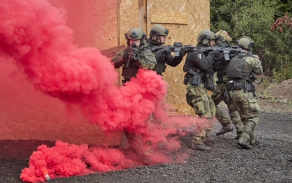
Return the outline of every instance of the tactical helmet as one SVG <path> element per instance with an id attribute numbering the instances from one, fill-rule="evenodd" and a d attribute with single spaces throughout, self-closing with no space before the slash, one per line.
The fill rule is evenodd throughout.
<path id="1" fill-rule="evenodd" d="M 250 50 L 251 50 L 254 44 L 254 43 L 249 37 L 245 36 L 244 36 L 238 40 L 237 43 L 238 46 L 243 49 Z"/>
<path id="2" fill-rule="evenodd" d="M 216 36 L 216 43 L 228 42 L 232 41 L 232 39 L 229 35 L 225 30 L 221 30 L 219 31 L 215 34 Z"/>
<path id="3" fill-rule="evenodd" d="M 138 27 L 134 28 L 129 29 L 129 30 L 125 35 L 126 39 L 135 39 L 133 40 L 143 39 L 147 36 L 146 35 L 141 28 L 136 28 Z"/>
<path id="4" fill-rule="evenodd" d="M 163 26 L 159 24 L 156 24 L 151 28 L 150 33 L 150 38 L 152 35 L 163 36 L 167 36 L 169 32 L 168 29 Z"/>
<path id="5" fill-rule="evenodd" d="M 210 40 L 215 40 L 216 38 L 216 37 L 215 33 L 209 30 L 203 30 L 199 33 L 198 38 L 198 42 L 203 43 L 201 44 L 206 45 L 208 44 Z"/>

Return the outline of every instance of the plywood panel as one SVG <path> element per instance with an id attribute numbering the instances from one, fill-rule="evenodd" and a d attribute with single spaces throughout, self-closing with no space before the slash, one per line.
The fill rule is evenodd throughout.
<path id="1" fill-rule="evenodd" d="M 113 47 L 118 45 L 118 0 L 85 0 L 48 0 L 52 5 L 59 8 L 64 8 L 67 12 L 67 24 L 70 28 L 74 30 L 74 42 L 80 47 L 95 47 L 101 50 Z"/>
<path id="2" fill-rule="evenodd" d="M 210 29 L 210 16 L 209 1 L 205 0 L 147 0 L 147 33 L 149 34 L 150 28 L 155 24 L 151 22 L 152 20 L 152 15 L 158 15 L 162 12 L 176 12 L 179 18 L 180 14 L 182 14 L 188 17 L 188 24 L 183 25 L 179 24 L 174 24 L 171 22 L 169 22 L 167 17 L 161 17 L 161 20 L 157 20 L 157 22 L 161 22 L 161 24 L 169 29 L 169 35 L 167 40 L 166 45 L 172 44 L 175 42 L 182 42 L 185 46 L 186 44 L 193 45 L 197 45 L 197 36 L 199 32 L 203 29 Z M 186 89 L 183 83 L 183 79 L 185 74 L 183 71 L 184 60 L 181 64 L 176 67 L 172 67 L 168 66 L 165 73 L 163 77 L 169 84 L 169 88 L 167 98 L 167 102 L 173 105 L 178 112 L 184 114 L 195 115 L 194 111 L 186 102 L 185 93 L 186 95 Z M 155 17 L 156 20 L 159 17 Z"/>
<path id="3" fill-rule="evenodd" d="M 139 7 L 138 0 L 121 0 L 120 7 L 120 23 L 119 21 L 120 27 L 120 45 L 124 45 L 126 44 L 125 33 L 131 28 L 135 27 L 139 27 Z"/>
<path id="4" fill-rule="evenodd" d="M 153 11 L 155 12 L 151 13 L 151 23 L 154 24 L 156 23 L 161 24 L 159 23 L 168 24 L 188 24 L 189 22 L 189 13 L 173 12 L 167 12 Z"/>

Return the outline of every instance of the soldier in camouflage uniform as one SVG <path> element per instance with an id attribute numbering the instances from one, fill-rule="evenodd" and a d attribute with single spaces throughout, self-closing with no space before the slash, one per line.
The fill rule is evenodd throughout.
<path id="1" fill-rule="evenodd" d="M 124 77 L 123 84 L 129 81 L 133 77 L 135 77 L 139 69 L 143 69 L 154 70 L 156 63 L 155 55 L 151 51 L 149 45 L 146 41 L 146 36 L 142 29 L 138 28 L 131 28 L 125 35 L 127 42 L 127 48 L 120 51 L 111 59 L 114 64 L 115 68 L 119 68 L 123 66 L 122 76 Z M 149 152 L 151 151 L 151 146 L 146 143 L 148 142 L 143 142 L 143 138 L 142 134 L 137 133 L 133 132 L 130 132 L 126 130 L 125 133 L 128 143 L 132 145 L 128 148 L 133 148 L 136 153 L 140 153 L 141 156 L 143 156 L 145 161 L 148 161 Z M 142 146 L 144 148 L 148 147 L 148 150 L 141 150 Z M 124 146 L 124 142 L 122 140 L 121 144 Z M 143 145 L 140 143 L 144 143 Z"/>
<path id="2" fill-rule="evenodd" d="M 123 65 L 122 76 L 124 77 L 123 84 L 124 84 L 129 81 L 133 77 L 135 77 L 138 71 L 138 69 L 145 69 L 154 70 L 156 63 L 157 63 L 154 55 L 151 51 L 149 47 L 149 45 L 145 40 L 146 36 L 142 29 L 138 28 L 131 28 L 125 35 L 125 36 L 127 40 L 127 48 L 122 50 L 115 55 L 112 59 L 112 61 L 114 64 L 115 68 L 119 68 Z"/>
<path id="3" fill-rule="evenodd" d="M 214 63 L 214 70 L 217 71 L 217 78 L 218 78 L 216 87 L 214 89 L 211 96 L 216 106 L 216 117 L 222 126 L 222 128 L 215 134 L 218 135 L 222 135 L 228 132 L 233 131 L 233 127 L 231 123 L 229 118 L 225 115 L 218 105 L 221 101 L 224 101 L 224 93 L 226 86 L 227 81 L 228 81 L 226 73 L 226 69 L 228 65 L 229 61 L 223 60 L 223 62 Z M 227 104 L 229 115 L 233 124 L 235 125 L 237 132 L 238 135 L 236 137 L 238 140 L 244 128 L 242 122 L 238 113 L 234 108 L 235 107 L 231 104 Z M 225 30 L 221 30 L 216 33 L 216 44 L 221 47 L 231 47 L 229 43 L 232 39 L 229 35 Z M 234 54 L 230 54 L 230 58 L 232 59 L 235 55 Z M 217 64 L 221 64 L 218 67 Z M 232 108 L 232 110 L 229 109 Z"/>
<path id="4" fill-rule="evenodd" d="M 164 73 L 166 69 L 166 64 L 170 66 L 175 67 L 180 64 L 184 57 L 186 53 L 184 49 L 181 49 L 180 54 L 179 56 L 172 57 L 171 50 L 169 47 L 165 46 L 164 48 L 160 49 L 152 49 L 157 61 L 157 66 L 156 64 L 155 70 L 158 74 L 162 75 L 163 71 Z M 156 24 L 151 28 L 150 32 L 150 35 L 147 41 L 150 45 L 151 48 L 161 46 L 165 43 L 167 36 L 169 32 L 164 26 L 157 24 Z"/>
<path id="5" fill-rule="evenodd" d="M 261 61 L 256 57 L 249 52 L 253 45 L 253 41 L 248 37 L 243 37 L 238 40 L 237 45 L 244 50 L 234 57 L 230 62 L 228 66 L 226 71 L 229 82 L 226 85 L 227 90 L 229 91 L 230 99 L 232 103 L 235 107 L 239 114 L 244 125 L 244 129 L 239 139 L 239 145 L 246 149 L 251 149 L 257 140 L 254 131 L 259 119 L 258 112 L 259 114 L 259 107 L 255 93 L 254 79 L 254 75 L 262 75 L 262 68 Z"/>
<path id="6" fill-rule="evenodd" d="M 184 83 L 186 84 L 187 92 L 186 96 L 187 102 L 191 107 L 195 109 L 195 112 L 199 117 L 207 119 L 210 124 L 215 116 L 215 106 L 213 101 L 207 92 L 207 89 L 210 90 L 209 86 L 206 85 L 206 80 L 213 81 L 213 75 L 208 74 L 212 67 L 214 61 L 219 60 L 223 58 L 223 54 L 218 51 L 213 51 L 208 53 L 204 53 L 198 49 L 188 53 L 184 67 L 184 72 L 186 72 Z M 211 129 L 200 129 L 200 132 L 196 134 L 192 141 L 192 148 L 198 150 L 207 151 L 212 149 L 203 143 L 209 138 Z M 213 46 L 215 43 L 215 34 L 208 30 L 202 30 L 198 37 L 198 43 L 197 48 L 202 47 Z"/>

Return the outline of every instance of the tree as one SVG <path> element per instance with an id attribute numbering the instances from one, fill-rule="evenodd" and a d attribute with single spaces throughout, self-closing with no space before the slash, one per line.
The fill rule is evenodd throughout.
<path id="1" fill-rule="evenodd" d="M 280 0 L 259 0 L 255 1 L 251 0 L 212 0 L 210 2 L 211 8 L 211 30 L 217 31 L 223 29 L 227 31 L 233 38 L 238 39 L 243 36 L 247 36 L 251 38 L 255 43 L 253 52 L 260 56 L 263 66 L 265 74 L 271 76 L 274 72 L 273 71 L 279 72 L 281 69 L 281 64 L 286 63 L 290 63 L 292 59 L 291 54 L 287 56 L 279 57 L 279 54 L 283 54 L 285 49 L 287 54 L 288 44 L 284 43 L 288 41 L 283 40 L 283 36 L 271 30 L 271 26 L 275 20 L 274 19 L 275 15 L 280 15 L 280 7 L 283 7 Z M 288 33 L 285 38 L 285 39 L 289 37 Z"/>
<path id="2" fill-rule="evenodd" d="M 272 24 L 271 28 L 272 32 L 273 30 L 274 36 L 279 39 L 275 39 L 276 41 L 273 45 L 273 49 L 278 51 L 277 52 L 276 59 L 277 61 L 274 67 L 275 68 L 273 73 L 275 78 L 278 82 L 283 81 L 283 80 L 292 78 L 292 55 L 290 51 L 292 47 L 292 18 L 287 13 L 285 16 L 278 19 Z"/>

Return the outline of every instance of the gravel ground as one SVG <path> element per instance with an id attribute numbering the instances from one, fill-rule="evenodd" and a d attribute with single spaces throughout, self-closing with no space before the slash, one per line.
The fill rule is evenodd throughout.
<path id="1" fill-rule="evenodd" d="M 102 173 L 92 174 L 85 176 L 78 176 L 52 180 L 51 182 L 65 183 L 66 182 L 75 183 L 84 182 L 88 183 L 107 182 L 134 182 L 196 182 L 200 183 L 223 182 L 228 182 L 232 183 L 245 182 L 256 183 L 260 182 L 283 183 L 292 183 L 292 113 L 285 114 L 260 112 L 260 122 L 255 131 L 259 137 L 260 143 L 250 150 L 241 149 L 234 138 L 235 132 L 226 134 L 217 138 L 210 152 L 192 151 L 192 153 L 185 163 L 181 164 L 161 164 L 153 166 L 145 166 L 132 169 Z M 15 157 L 0 153 L 0 183 L 9 182 L 22 182 L 19 178 L 22 169 L 28 166 L 28 159 L 32 152 L 27 148 L 42 142 L 37 142 L 17 142 L 20 143 L 26 143 L 26 146 L 20 146 L 25 149 Z M 189 146 L 192 137 L 182 137 L 183 146 L 183 150 L 190 150 Z M 215 124 L 214 132 L 220 128 L 219 122 Z"/>

